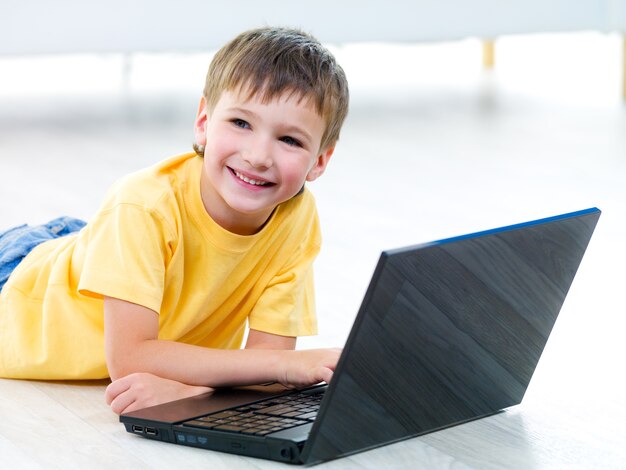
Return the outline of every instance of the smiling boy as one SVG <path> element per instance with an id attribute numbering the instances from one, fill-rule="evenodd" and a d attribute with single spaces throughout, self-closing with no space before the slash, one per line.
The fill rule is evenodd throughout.
<path id="1" fill-rule="evenodd" d="M 348 109 L 348 88 L 344 73 L 331 54 L 312 37 L 301 32 L 282 28 L 264 28 L 245 32 L 223 47 L 212 60 L 194 126 L 195 153 L 178 156 L 126 177 L 113 186 L 98 213 L 80 232 L 40 244 L 18 264 L 0 293 L 0 377 L 43 379 L 86 379 L 112 377 L 106 396 L 113 410 L 118 413 L 205 392 L 211 387 L 278 381 L 292 388 L 330 380 L 339 355 L 339 349 L 295 350 L 297 336 L 315 334 L 312 263 L 319 250 L 321 239 L 313 195 L 303 185 L 324 174 Z M 247 324 L 249 328 L 245 349 L 240 349 Z"/>
<path id="2" fill-rule="evenodd" d="M 313 181 L 323 173 L 333 152 L 333 147 L 323 149 L 319 148 L 325 125 L 323 120 L 308 98 L 297 95 L 284 93 L 266 103 L 246 89 L 239 91 L 225 91 L 209 115 L 205 99 L 202 99 L 195 125 L 196 144 L 204 148 L 204 170 L 201 178 L 202 198 L 207 211 L 214 221 L 229 231 L 245 235 L 256 233 L 269 217 L 277 205 L 290 199 L 301 189 L 305 181 Z"/>

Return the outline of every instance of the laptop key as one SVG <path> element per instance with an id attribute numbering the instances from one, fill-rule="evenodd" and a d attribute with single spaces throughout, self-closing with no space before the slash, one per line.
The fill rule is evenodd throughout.
<path id="1" fill-rule="evenodd" d="M 285 418 L 280 420 L 280 423 L 289 424 L 301 424 L 301 421 L 290 418 Z"/>
<path id="2" fill-rule="evenodd" d="M 259 410 L 267 408 L 269 406 L 266 404 L 253 404 L 249 406 L 250 409 L 255 410 Z"/>
<path id="3" fill-rule="evenodd" d="M 244 428 L 246 429 L 242 429 L 241 432 L 243 434 L 258 434 L 261 430 L 257 428 Z"/>
<path id="4" fill-rule="evenodd" d="M 203 428 L 208 429 L 214 428 L 216 426 L 215 424 L 197 420 L 192 420 L 182 423 L 186 426 L 190 426 Z"/>
<path id="5" fill-rule="evenodd" d="M 262 414 L 274 415 L 279 416 L 284 414 L 285 413 L 296 411 L 296 408 L 283 404 L 279 405 L 278 405 L 260 410 L 258 411 L 264 413 Z"/>
<path id="6" fill-rule="evenodd" d="M 225 424 L 214 427 L 213 429 L 218 430 L 234 432 L 240 432 L 244 430 L 245 428 L 238 426 L 237 426 Z"/>
<path id="7" fill-rule="evenodd" d="M 203 416 L 195 419 L 203 421 L 216 421 L 217 419 L 210 415 L 208 416 Z"/>
<path id="8" fill-rule="evenodd" d="M 218 413 L 212 414 L 209 416 L 216 419 L 222 419 L 229 418 L 233 416 L 239 415 L 242 413 L 232 410 L 227 410 Z"/>

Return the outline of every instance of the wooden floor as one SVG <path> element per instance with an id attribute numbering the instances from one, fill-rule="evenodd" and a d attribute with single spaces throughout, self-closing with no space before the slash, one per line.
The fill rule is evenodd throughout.
<path id="1" fill-rule="evenodd" d="M 320 468 L 502 469 L 621 468 L 626 467 L 626 381 L 624 372 L 626 316 L 624 301 L 626 248 L 626 107 L 621 100 L 619 37 L 589 34 L 505 38 L 496 44 L 496 67 L 488 73 L 480 69 L 481 43 L 473 40 L 441 45 L 352 45 L 335 48 L 352 84 L 352 110 L 327 174 L 310 186 L 317 197 L 325 241 L 316 268 L 320 336 L 300 340 L 299 348 L 343 345 L 381 249 L 403 246 L 595 206 L 604 212 L 523 403 L 499 415 L 324 464 Z M 208 55 L 135 56 L 129 74 L 123 75 L 123 57 L 0 58 L 0 230 L 21 223 L 41 223 L 62 214 L 88 218 L 97 207 L 107 187 L 121 175 L 190 148 L 193 119 Z M 148 441 L 126 433 L 103 400 L 104 383 L 50 383 L 0 380 L 0 468 L 232 468 L 255 469 L 286 468 L 282 464 Z"/>

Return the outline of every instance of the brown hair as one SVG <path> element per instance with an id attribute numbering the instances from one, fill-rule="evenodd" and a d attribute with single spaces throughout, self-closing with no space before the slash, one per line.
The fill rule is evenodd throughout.
<path id="1" fill-rule="evenodd" d="M 293 29 L 268 27 L 246 31 L 241 34 L 221 48 L 213 58 L 208 71 L 204 90 L 204 94 L 209 112 L 213 110 L 223 91 L 230 90 L 248 90 L 250 98 L 258 94 L 263 102 L 268 102 L 285 93 L 294 93 L 300 95 L 301 99 L 309 99 L 314 105 L 317 112 L 326 122 L 326 128 L 321 141 L 320 150 L 326 150 L 335 144 L 348 111 L 349 94 L 347 81 L 343 70 L 337 63 L 333 55 L 314 37 L 301 31 Z"/>

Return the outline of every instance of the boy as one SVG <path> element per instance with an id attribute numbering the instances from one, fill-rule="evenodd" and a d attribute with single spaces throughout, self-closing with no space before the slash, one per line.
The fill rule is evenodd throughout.
<path id="1" fill-rule="evenodd" d="M 264 28 L 243 33 L 221 49 L 211 63 L 195 123 L 195 153 L 175 157 L 122 179 L 113 186 L 98 213 L 81 232 L 39 244 L 14 270 L 0 293 L 0 377 L 39 379 L 90 379 L 112 377 L 105 398 L 117 414 L 207 391 L 212 387 L 278 381 L 292 388 L 330 380 L 340 352 L 335 349 L 295 351 L 296 337 L 316 333 L 311 267 L 321 242 L 314 200 L 303 184 L 324 174 L 349 106 L 346 77 L 334 58 L 317 40 L 299 31 L 277 28 Z M 244 350 L 239 350 L 247 321 L 250 329 Z"/>

